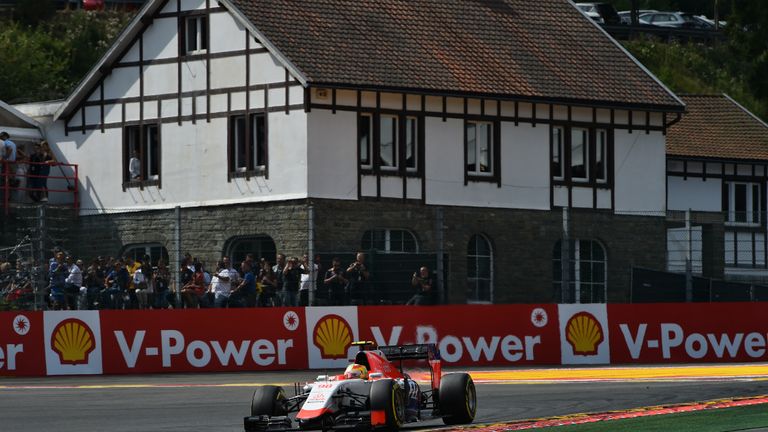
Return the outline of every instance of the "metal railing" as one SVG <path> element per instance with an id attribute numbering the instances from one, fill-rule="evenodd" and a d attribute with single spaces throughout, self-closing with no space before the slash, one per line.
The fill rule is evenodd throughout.
<path id="1" fill-rule="evenodd" d="M 45 197 L 50 193 L 72 195 L 71 204 L 75 211 L 79 210 L 78 165 L 58 162 L 40 162 L 18 161 L 14 162 L 2 161 L 2 179 L 3 205 L 5 215 L 9 215 L 12 193 L 19 191 L 25 194 L 32 192 L 42 193 Z M 29 174 L 29 167 L 46 165 L 52 168 L 57 167 L 61 174 L 54 174 L 50 173 L 46 175 Z M 38 179 L 46 179 L 45 187 L 38 187 L 31 182 Z M 57 200 L 57 204 L 67 204 L 68 200 Z M 47 181 L 53 180 L 53 187 L 47 187 Z M 28 169 L 17 169 L 24 166 Z M 23 195 L 18 198 L 23 201 Z M 66 171 L 73 173 L 69 176 Z"/>

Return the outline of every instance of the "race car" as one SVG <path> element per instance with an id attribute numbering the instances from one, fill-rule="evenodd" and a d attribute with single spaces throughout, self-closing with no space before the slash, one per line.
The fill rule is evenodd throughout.
<path id="1" fill-rule="evenodd" d="M 442 374 L 439 352 L 435 344 L 419 344 L 376 347 L 373 342 L 362 341 L 352 343 L 360 347 L 352 363 L 347 368 L 344 374 L 332 376 L 320 375 L 315 382 L 295 385 L 295 395 L 289 398 L 282 387 L 269 385 L 259 386 L 253 394 L 250 416 L 244 418 L 245 431 L 283 431 L 297 428 L 326 430 L 343 428 L 397 430 L 403 425 L 428 419 L 441 418 L 445 424 L 451 425 L 471 423 L 475 417 L 477 407 L 475 386 L 469 374 L 463 373 Z M 403 371 L 403 361 L 426 360 L 430 374 L 430 388 L 422 390 L 419 384 Z"/>

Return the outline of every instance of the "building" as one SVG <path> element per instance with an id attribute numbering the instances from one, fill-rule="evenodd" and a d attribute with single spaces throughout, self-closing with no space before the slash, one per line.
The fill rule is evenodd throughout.
<path id="1" fill-rule="evenodd" d="M 683 211 L 692 210 L 693 238 L 692 249 L 699 258 L 698 267 L 707 276 L 743 281 L 764 283 L 768 281 L 768 260 L 766 256 L 768 233 L 766 226 L 766 184 L 768 161 L 768 125 L 727 95 L 682 95 L 688 111 L 681 121 L 669 129 L 667 140 L 668 209 Z"/>
<path id="2" fill-rule="evenodd" d="M 81 216 L 74 246 L 83 255 L 166 249 L 173 260 L 187 250 L 211 263 L 223 253 L 240 257 L 248 249 L 269 257 L 276 252 L 334 254 L 372 248 L 379 278 L 376 292 L 394 302 L 408 297 L 408 276 L 425 261 L 437 271 L 448 302 L 626 301 L 632 265 L 663 270 L 666 235 L 665 131 L 684 112 L 684 104 L 594 23 L 565 0 L 420 1 L 368 0 L 301 1 L 189 0 L 151 0 L 58 110 L 45 132 L 67 161 L 80 165 Z"/>

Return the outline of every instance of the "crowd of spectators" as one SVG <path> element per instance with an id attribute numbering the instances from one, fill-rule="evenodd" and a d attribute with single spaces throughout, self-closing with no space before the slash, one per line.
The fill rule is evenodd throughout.
<path id="1" fill-rule="evenodd" d="M 324 306 L 364 304 L 371 298 L 370 285 L 371 275 L 366 265 L 364 253 L 357 253 L 354 261 L 345 267 L 336 256 L 325 271 L 318 254 L 311 262 L 307 254 L 299 258 L 277 254 L 275 264 L 264 258 L 256 259 L 251 253 L 237 266 L 227 256 L 223 256 L 210 271 L 204 263 L 188 254 L 180 261 L 178 290 L 165 260 L 161 259 L 153 263 L 148 255 L 137 259 L 127 256 L 121 259 L 97 257 L 86 266 L 82 260 L 77 260 L 57 249 L 48 264 L 49 284 L 47 297 L 50 309 L 138 309 L 303 306 L 313 305 Z M 430 304 L 434 302 L 431 277 L 427 268 L 423 266 L 410 280 L 416 294 L 407 304 Z"/>

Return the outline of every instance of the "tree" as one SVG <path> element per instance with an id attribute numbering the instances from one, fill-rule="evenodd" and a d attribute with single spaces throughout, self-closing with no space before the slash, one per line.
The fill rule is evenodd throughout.
<path id="1" fill-rule="evenodd" d="M 743 67 L 748 80 L 751 85 L 756 96 L 764 99 L 768 98 L 768 49 L 768 3 L 764 0 L 734 0 L 734 8 L 729 20 L 728 29 L 733 49 L 739 52 L 743 61 Z"/>

